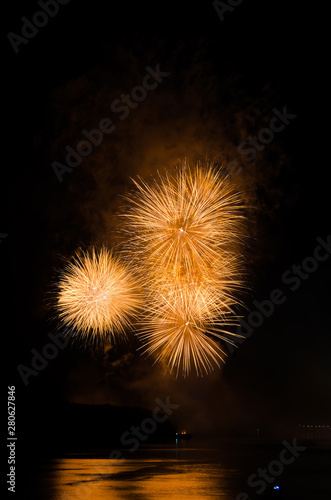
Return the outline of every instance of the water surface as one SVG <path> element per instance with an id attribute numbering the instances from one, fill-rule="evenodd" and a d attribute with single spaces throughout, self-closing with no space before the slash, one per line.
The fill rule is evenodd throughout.
<path id="1" fill-rule="evenodd" d="M 245 496 L 240 497 L 240 492 L 245 492 L 250 499 L 278 498 L 309 500 L 331 498 L 331 459 L 330 452 L 325 449 L 308 448 L 292 464 L 285 467 L 284 472 L 271 483 L 263 494 L 259 494 L 247 482 L 248 477 L 260 467 L 267 467 L 271 460 L 276 460 L 282 448 L 281 443 L 251 445 L 237 443 L 226 443 L 212 447 L 197 447 L 192 443 L 159 447 L 143 447 L 131 453 L 127 450 L 121 450 L 124 459 L 108 459 L 109 452 L 99 451 L 92 454 L 70 454 L 62 458 L 49 459 L 31 465 L 25 489 L 26 498 L 50 500 L 73 500 L 77 499 L 114 500 L 134 499 L 153 500 L 159 499 L 206 500 L 214 499 L 229 500 L 243 500 Z M 280 490 L 276 492 L 272 489 L 275 484 L 280 485 Z"/>

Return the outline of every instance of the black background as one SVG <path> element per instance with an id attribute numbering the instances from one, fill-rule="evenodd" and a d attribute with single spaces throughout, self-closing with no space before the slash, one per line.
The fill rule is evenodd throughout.
<path id="1" fill-rule="evenodd" d="M 302 2 L 245 0 L 221 21 L 211 2 L 80 2 L 72 0 L 32 39 L 15 54 L 6 36 L 9 31 L 20 33 L 22 15 L 31 18 L 38 8 L 37 2 L 16 2 L 9 5 L 4 28 L 3 118 L 2 193 L 6 201 L 0 232 L 9 234 L 0 245 L 0 260 L 3 279 L 3 359 L 5 386 L 2 398 L 6 398 L 6 385 L 16 385 L 18 413 L 28 405 L 60 402 L 109 403 L 153 407 L 153 394 L 144 398 L 143 393 L 156 377 L 162 394 L 163 388 L 159 371 L 154 373 L 150 362 L 133 355 L 133 368 L 123 362 L 123 369 L 112 371 L 87 351 L 74 348 L 64 351 L 25 387 L 17 372 L 17 364 L 29 364 L 32 347 L 41 350 L 50 327 L 45 298 L 61 256 L 69 257 L 80 244 L 90 245 L 95 239 L 111 244 L 111 237 L 89 226 L 99 221 L 98 209 L 106 210 L 106 203 L 99 200 L 93 213 L 93 197 L 98 195 L 97 185 L 92 182 L 93 196 L 89 195 L 93 162 L 68 175 L 60 185 L 55 178 L 50 162 L 64 160 L 64 145 L 75 143 L 70 134 L 58 141 L 65 123 L 66 109 L 80 107 L 79 99 L 88 100 L 89 92 L 75 96 L 75 82 L 85 75 L 95 75 L 96 86 L 91 88 L 90 94 L 100 87 L 102 99 L 109 84 L 109 101 L 118 96 L 119 84 L 129 91 L 145 73 L 145 67 L 159 65 L 171 74 L 157 91 L 180 101 L 194 88 L 191 106 L 200 110 L 209 98 L 208 84 L 215 79 L 213 102 L 220 106 L 215 112 L 222 123 L 222 135 L 229 128 L 229 140 L 238 145 L 243 137 L 232 131 L 232 113 L 243 117 L 257 113 L 250 133 L 254 134 L 270 120 L 272 107 L 286 107 L 298 117 L 275 140 L 269 152 L 262 152 L 260 162 L 249 180 L 255 194 L 254 234 L 246 255 L 251 290 L 244 297 L 247 313 L 252 307 L 252 301 L 267 299 L 274 288 L 282 288 L 288 299 L 228 360 L 222 374 L 198 380 L 193 376 L 186 381 L 170 379 L 168 387 L 182 400 L 184 416 L 196 406 L 205 409 L 212 429 L 227 428 L 231 421 L 248 428 L 282 421 L 328 423 L 330 418 L 330 258 L 293 293 L 282 281 L 282 273 L 314 253 L 317 236 L 325 239 L 330 232 L 329 201 L 329 159 L 324 148 L 327 143 L 326 45 L 321 22 L 327 14 L 321 6 L 306 8 Z M 114 175 L 109 182 L 110 192 L 126 189 L 129 175 L 140 173 L 119 164 L 119 183 L 114 187 Z M 87 122 L 76 123 L 77 131 L 97 125 L 94 116 L 88 121 L 90 106 L 87 102 Z M 154 95 L 142 105 L 152 116 L 159 100 Z M 201 76 L 201 56 L 197 64 L 194 54 L 203 52 L 207 58 L 206 74 Z M 129 125 L 130 116 L 112 140 L 123 140 Z M 126 347 L 120 347 L 108 363 L 125 358 Z M 204 129 L 210 105 L 197 115 Z M 169 107 L 168 112 L 175 123 L 182 110 Z M 260 99 L 262 88 L 269 88 L 266 99 Z M 137 377 L 142 383 L 132 387 L 132 377 Z M 25 412 L 24 419 L 27 423 L 35 417 Z M 204 426 L 193 419 L 192 425 L 200 429 Z M 195 77 L 206 86 L 195 87 Z M 281 168 L 278 164 L 279 154 L 285 159 Z M 105 149 L 111 155 L 112 141 Z M 243 106 L 238 112 L 236 97 Z M 87 212 L 80 211 L 80 206 L 87 206 Z M 132 128 L 137 137 L 142 131 Z M 180 115 L 180 126 L 186 118 Z M 116 387 L 123 392 L 120 399 Z"/>

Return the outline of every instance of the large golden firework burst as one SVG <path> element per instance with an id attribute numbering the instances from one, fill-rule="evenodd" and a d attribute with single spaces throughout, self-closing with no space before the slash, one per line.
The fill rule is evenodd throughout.
<path id="1" fill-rule="evenodd" d="M 185 162 L 174 176 L 167 174 L 156 179 L 151 185 L 142 180 L 138 182 L 134 181 L 137 191 L 129 197 L 130 207 L 127 216 L 129 239 L 138 259 L 148 260 L 149 269 L 161 270 L 176 276 L 181 275 L 188 275 L 199 271 L 205 274 L 208 268 L 215 269 L 222 252 L 239 237 L 238 229 L 243 216 L 241 212 L 242 204 L 238 193 L 223 175 L 210 167 L 205 168 L 198 166 L 192 169 Z"/>
<path id="2" fill-rule="evenodd" d="M 125 328 L 130 325 L 130 317 L 136 315 L 140 305 L 139 291 L 134 277 L 122 263 L 108 250 L 104 248 L 98 250 L 94 248 L 89 252 L 78 251 L 73 260 L 67 264 L 57 284 L 56 307 L 62 323 L 68 330 L 72 330 L 83 341 L 89 342 L 111 339 L 114 343 L 118 336 L 125 336 Z"/>
<path id="3" fill-rule="evenodd" d="M 165 362 L 171 370 L 182 371 L 186 376 L 194 366 L 198 374 L 207 373 L 225 357 L 216 339 L 229 340 L 224 334 L 232 334 L 223 328 L 234 323 L 237 290 L 242 286 L 241 268 L 238 246 L 241 240 L 244 216 L 243 211 L 244 205 L 238 192 L 222 173 L 211 166 L 190 166 L 185 161 L 174 174 L 161 175 L 150 184 L 142 180 L 135 182 L 136 191 L 128 196 L 129 206 L 124 216 L 126 234 L 129 242 L 129 258 L 141 271 L 149 297 L 150 305 L 145 316 L 143 330 L 140 335 L 146 352 Z"/>

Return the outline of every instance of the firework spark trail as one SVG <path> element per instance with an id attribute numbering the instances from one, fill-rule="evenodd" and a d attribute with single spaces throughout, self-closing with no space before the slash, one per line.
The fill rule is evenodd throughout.
<path id="1" fill-rule="evenodd" d="M 193 168 L 184 162 L 175 174 L 162 176 L 150 184 L 142 180 L 135 182 L 136 192 L 128 196 L 129 206 L 124 216 L 129 243 L 128 257 L 140 267 L 148 294 L 150 306 L 143 322 L 143 329 L 140 335 L 146 353 L 156 355 L 156 360 L 165 361 L 171 371 L 176 368 L 177 374 L 181 366 L 183 374 L 187 375 L 193 366 L 198 374 L 209 371 L 223 359 L 224 353 L 214 338 L 230 342 L 223 334 L 232 334 L 223 328 L 233 324 L 234 308 L 238 303 L 235 298 L 237 292 L 242 286 L 239 257 L 237 247 L 242 238 L 243 204 L 239 195 L 223 176 L 210 166 L 204 168 L 198 165 Z"/>
<path id="2" fill-rule="evenodd" d="M 98 251 L 93 248 L 90 253 L 78 252 L 72 262 L 67 264 L 57 285 L 57 294 L 56 305 L 59 317 L 63 325 L 69 329 L 73 328 L 77 336 L 86 342 L 95 340 L 99 341 L 110 339 L 115 342 L 118 336 L 125 336 L 125 329 L 130 323 L 130 315 L 136 316 L 140 303 L 139 293 L 132 274 L 127 269 L 111 252 L 104 248 Z"/>
<path id="3" fill-rule="evenodd" d="M 219 261 L 219 255 L 229 243 L 233 243 L 234 239 L 238 237 L 238 226 L 241 216 L 238 211 L 240 203 L 238 195 L 228 183 L 219 175 L 211 169 L 196 169 L 192 171 L 188 168 L 180 170 L 175 178 L 167 175 L 150 185 L 140 179 L 140 184 L 135 182 L 138 191 L 135 197 L 131 197 L 132 208 L 129 214 L 129 232 L 134 231 L 135 235 L 134 245 L 138 256 L 143 257 L 147 256 L 150 269 L 161 270 L 178 274 L 178 266 L 184 274 L 189 274 L 198 269 L 205 273 L 207 265 L 215 269 L 215 261 Z"/>
<path id="4" fill-rule="evenodd" d="M 176 369 L 176 375 L 182 368 L 183 374 L 188 375 L 192 364 L 198 374 L 207 373 L 213 369 L 213 363 L 220 367 L 219 360 L 223 361 L 225 354 L 218 344 L 212 337 L 232 343 L 224 334 L 237 336 L 224 328 L 225 324 L 228 326 L 236 324 L 227 318 L 228 314 L 233 313 L 232 309 L 233 301 L 223 299 L 222 303 L 217 293 L 197 285 L 192 288 L 174 292 L 170 296 L 159 296 L 155 301 L 144 322 L 145 327 L 140 334 L 144 344 L 142 348 L 148 354 L 154 354 L 157 361 L 165 361 L 171 371 Z"/>

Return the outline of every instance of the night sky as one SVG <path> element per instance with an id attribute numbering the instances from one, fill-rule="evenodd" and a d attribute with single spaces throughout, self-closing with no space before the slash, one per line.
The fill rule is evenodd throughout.
<path id="1" fill-rule="evenodd" d="M 290 423 L 331 424 L 330 340 L 331 256 L 318 263 L 317 269 L 294 281 L 292 267 L 313 256 L 320 237 L 326 243 L 331 232 L 329 201 L 329 164 L 322 148 L 327 142 L 324 82 L 327 69 L 324 40 L 318 29 L 323 7 L 307 9 L 299 2 L 244 0 L 221 20 L 212 2 L 87 2 L 71 0 L 27 43 L 20 43 L 16 54 L 8 38 L 5 45 L 6 81 L 2 96 L 6 108 L 2 192 L 9 195 L 1 225 L 0 259 L 6 306 L 3 319 L 11 313 L 2 338 L 8 343 L 3 352 L 4 362 L 9 364 L 4 385 L 16 384 L 18 401 L 128 405 L 153 409 L 155 398 L 168 396 L 181 405 L 180 416 L 194 432 L 218 431 Z M 57 269 L 82 245 L 103 244 L 112 247 L 117 244 L 116 228 L 123 195 L 133 188 L 130 178 L 139 175 L 147 179 L 183 158 L 212 160 L 219 165 L 235 160 L 242 168 L 232 176 L 249 201 L 246 242 L 243 257 L 247 285 L 240 297 L 244 304 L 241 313 L 244 319 L 277 288 L 287 299 L 231 354 L 222 369 L 202 378 L 193 374 L 186 379 L 164 374 L 163 368 L 135 352 L 140 343 L 131 335 L 129 341 L 100 354 L 74 346 L 65 349 L 25 386 L 17 370 L 18 364 L 30 365 L 33 347 L 40 352 L 57 325 L 47 305 Z M 94 129 L 106 117 L 116 126 L 72 172 L 64 172 L 60 183 L 51 163 L 65 163 L 66 146 L 74 147 L 85 138 L 82 131 Z M 122 113 L 112 111 L 111 104 L 143 81 L 148 68 L 157 68 L 168 75 L 121 119 Z M 285 109 L 293 117 L 271 142 L 250 154 L 241 144 L 268 126 L 273 116 Z M 31 1 L 10 4 L 3 38 L 10 32 L 21 34 L 23 15 L 30 19 L 40 7 Z"/>

